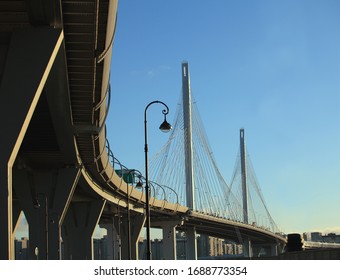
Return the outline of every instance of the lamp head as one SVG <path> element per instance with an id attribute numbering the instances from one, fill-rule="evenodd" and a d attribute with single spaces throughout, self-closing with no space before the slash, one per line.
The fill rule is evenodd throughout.
<path id="1" fill-rule="evenodd" d="M 166 115 L 164 115 L 164 120 L 162 124 L 161 124 L 159 128 L 162 132 L 166 133 L 170 131 L 172 128 L 171 124 L 167 122 L 166 117 Z"/>
<path id="2" fill-rule="evenodd" d="M 39 201 L 37 197 L 36 196 L 33 200 L 33 205 L 34 209 L 39 209 L 41 206 Z"/>
<path id="3" fill-rule="evenodd" d="M 139 180 L 136 185 L 137 190 L 138 189 L 143 188 L 143 184 L 141 180 L 139 178 Z"/>

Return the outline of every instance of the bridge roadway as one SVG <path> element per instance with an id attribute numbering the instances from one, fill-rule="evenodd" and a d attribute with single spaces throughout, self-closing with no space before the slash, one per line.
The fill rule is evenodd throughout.
<path id="1" fill-rule="evenodd" d="M 0 259 L 14 259 L 14 236 L 20 217 L 23 211 L 29 224 L 30 258 L 67 259 L 93 259 L 92 237 L 95 226 L 99 224 L 113 233 L 120 235 L 123 248 L 127 247 L 127 226 L 120 223 L 121 216 L 126 217 L 126 196 L 130 193 L 132 259 L 137 257 L 136 243 L 145 220 L 143 213 L 145 198 L 143 192 L 127 185 L 114 170 L 123 167 L 113 158 L 106 139 L 105 122 L 110 102 L 109 78 L 112 48 L 116 25 L 118 0 L 83 0 L 79 1 L 59 0 L 17 0 L 0 1 L 0 117 L 2 124 L 0 159 Z M 189 210 L 185 206 L 152 197 L 150 201 L 152 226 L 161 227 L 168 233 L 169 241 L 164 240 L 164 245 L 170 248 L 166 258 L 175 258 L 175 227 L 185 230 L 186 226 L 195 226 L 199 232 L 237 240 L 248 239 L 257 244 L 285 244 L 284 238 L 263 229 L 210 216 Z M 61 256 L 61 236 L 64 244 Z M 39 248 L 39 255 L 35 256 L 35 248 Z M 116 130 L 117 137 L 122 137 Z"/>

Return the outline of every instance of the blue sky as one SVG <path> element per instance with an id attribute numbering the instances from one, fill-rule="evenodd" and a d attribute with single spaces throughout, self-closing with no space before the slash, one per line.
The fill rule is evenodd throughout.
<path id="1" fill-rule="evenodd" d="M 247 146 L 256 174 L 269 209 L 275 221 L 285 232 L 326 231 L 340 231 L 340 47 L 340 2 L 336 0 L 286 0 L 282 1 L 248 0 L 174 0 L 170 1 L 150 0 L 120 0 L 118 8 L 118 20 L 112 58 L 111 73 L 112 102 L 108 122 L 108 137 L 115 155 L 121 162 L 130 168 L 142 168 L 144 163 L 144 146 L 143 116 L 145 105 L 154 100 L 161 100 L 170 106 L 169 121 L 173 120 L 181 90 L 181 61 L 189 61 L 192 93 L 195 99 L 219 168 L 226 180 L 230 182 L 239 146 L 239 129 L 244 127 Z M 161 106 L 153 105 L 148 111 L 149 147 L 150 154 L 156 153 L 168 138 L 157 130 L 162 119 Z"/>

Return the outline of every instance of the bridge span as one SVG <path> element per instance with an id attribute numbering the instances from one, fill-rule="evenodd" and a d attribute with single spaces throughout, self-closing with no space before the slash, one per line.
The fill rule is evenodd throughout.
<path id="1" fill-rule="evenodd" d="M 107 141 L 105 123 L 110 103 L 111 94 L 109 80 L 111 57 L 116 25 L 118 0 L 83 0 L 79 1 L 61 0 L 44 1 L 40 0 L 0 1 L 0 118 L 2 122 L 2 132 L 0 138 L 0 259 L 14 259 L 14 238 L 20 216 L 24 213 L 29 224 L 30 258 L 35 260 L 38 248 L 39 259 L 60 259 L 62 255 L 67 259 L 93 259 L 92 237 L 95 226 L 99 224 L 116 234 L 119 226 L 122 248 L 131 247 L 130 256 L 126 249 L 121 257 L 136 259 L 138 255 L 136 244 L 145 221 L 144 208 L 146 200 L 144 191 L 131 184 L 127 184 L 116 170 L 128 170 L 114 157 Z M 174 198 L 171 202 L 166 197 L 165 187 L 154 183 L 150 201 L 152 226 L 162 227 L 164 231 L 173 233 L 166 243 L 168 254 L 164 257 L 175 260 L 175 234 L 176 228 L 185 230 L 189 227 L 195 227 L 198 233 L 215 235 L 230 239 L 249 240 L 256 244 L 279 247 L 287 241 L 281 236 L 256 226 L 210 216 L 189 209 Z M 120 215 L 126 216 L 131 212 L 129 225 L 120 223 Z M 61 239 L 65 245 L 61 255 Z"/>

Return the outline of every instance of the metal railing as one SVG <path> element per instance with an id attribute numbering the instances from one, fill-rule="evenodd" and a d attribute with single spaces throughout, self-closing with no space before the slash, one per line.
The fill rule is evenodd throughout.
<path id="1" fill-rule="evenodd" d="M 109 110 L 111 98 L 111 94 L 110 85 L 108 85 L 107 90 L 102 100 L 97 103 L 93 108 L 93 113 L 97 113 L 97 117 L 101 118 L 100 110 L 105 109 L 104 117 L 97 122 L 98 130 L 98 134 L 93 136 L 93 143 L 94 147 L 98 146 L 100 149 L 95 157 L 94 162 L 97 169 L 98 173 L 104 180 L 111 190 L 121 191 L 121 186 L 126 183 L 124 180 L 124 174 L 130 172 L 131 170 L 120 162 L 114 155 L 107 137 L 106 125 L 105 125 Z M 156 200 L 162 200 L 162 210 L 168 202 L 176 205 L 176 212 L 179 206 L 178 194 L 170 187 L 161 185 L 155 182 L 149 182 L 150 186 L 152 186 L 151 195 L 149 202 L 151 206 L 155 207 Z M 112 183 L 115 174 L 120 178 L 120 182 L 117 186 Z M 96 141 L 100 141 L 100 137 L 105 137 L 105 145 L 101 146 L 96 144 Z M 145 192 L 144 188 L 140 189 L 141 195 L 138 200 L 140 202 L 143 198 Z M 146 181 L 145 176 L 141 176 L 142 180 Z M 166 188 L 169 192 L 165 192 Z"/>

